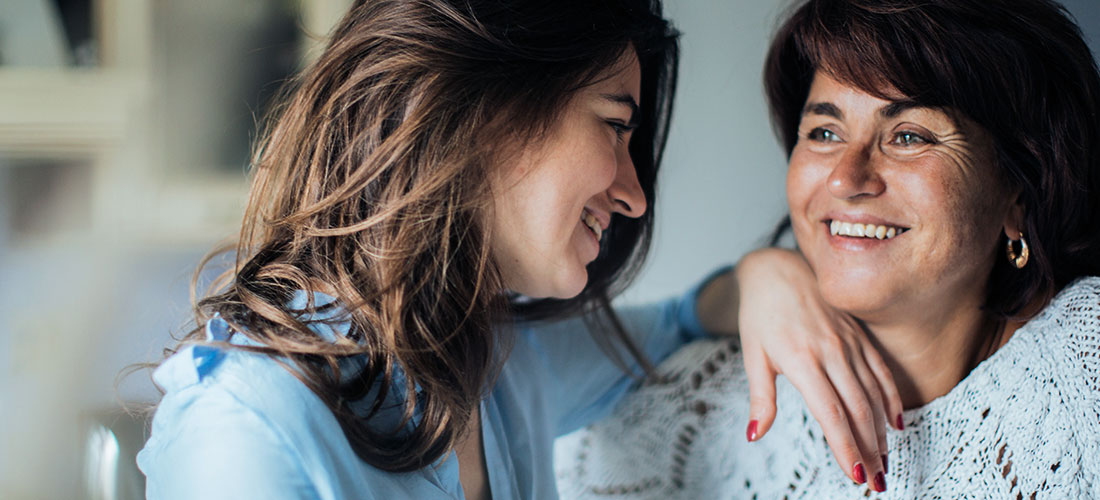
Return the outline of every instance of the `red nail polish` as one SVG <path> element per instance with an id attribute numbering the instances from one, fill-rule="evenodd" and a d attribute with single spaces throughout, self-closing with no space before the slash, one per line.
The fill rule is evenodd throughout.
<path id="1" fill-rule="evenodd" d="M 904 423 L 901 415 L 899 413 L 896 418 L 896 426 L 898 430 L 904 430 Z"/>
<path id="2" fill-rule="evenodd" d="M 749 422 L 746 432 L 746 437 L 749 442 L 753 442 L 757 437 L 757 433 L 758 421 L 754 419 Z"/>
<path id="3" fill-rule="evenodd" d="M 886 484 L 884 476 L 882 472 L 880 472 L 875 475 L 873 482 L 873 485 L 876 492 L 884 492 L 886 489 Z"/>
<path id="4" fill-rule="evenodd" d="M 887 455 L 884 454 L 881 456 L 882 460 L 883 474 L 889 473 L 888 472 Z"/>
<path id="5" fill-rule="evenodd" d="M 864 484 L 866 481 L 866 474 L 864 466 L 862 463 L 856 463 L 853 469 L 853 474 L 857 483 L 860 484 Z"/>

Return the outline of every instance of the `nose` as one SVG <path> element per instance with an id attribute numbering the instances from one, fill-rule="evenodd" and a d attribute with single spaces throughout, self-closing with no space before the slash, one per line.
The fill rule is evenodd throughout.
<path id="1" fill-rule="evenodd" d="M 854 199 L 862 197 L 877 196 L 883 193 L 886 187 L 885 183 L 875 168 L 875 153 L 871 147 L 856 148 L 851 146 L 839 157 L 827 179 L 827 186 L 829 191 L 834 197 L 842 199 Z"/>
<path id="2" fill-rule="evenodd" d="M 643 215 L 647 207 L 646 197 L 638 179 L 637 172 L 629 153 L 623 151 L 617 164 L 615 179 L 609 188 L 608 193 L 613 205 L 613 211 L 632 218 L 637 218 Z"/>

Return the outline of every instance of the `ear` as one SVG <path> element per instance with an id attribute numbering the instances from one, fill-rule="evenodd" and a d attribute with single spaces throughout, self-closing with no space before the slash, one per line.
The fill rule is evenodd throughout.
<path id="1" fill-rule="evenodd" d="M 1018 191 L 1013 194 L 1014 201 L 1007 209 L 1005 213 L 1005 218 L 1003 222 L 1003 230 L 1005 235 L 1011 240 L 1016 240 L 1020 238 L 1023 233 L 1024 222 L 1024 218 L 1026 211 L 1022 198 L 1022 194 Z"/>

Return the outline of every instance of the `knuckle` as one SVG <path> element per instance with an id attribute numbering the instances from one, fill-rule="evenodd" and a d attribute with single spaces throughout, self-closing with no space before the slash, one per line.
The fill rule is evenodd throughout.
<path id="1" fill-rule="evenodd" d="M 866 390 L 869 398 L 869 403 L 871 410 L 876 411 L 881 411 L 884 407 L 884 401 L 880 394 L 879 395 L 877 391 L 873 390 L 873 385 L 870 389 Z"/>
<path id="2" fill-rule="evenodd" d="M 841 403 L 835 401 L 825 405 L 822 409 L 822 414 L 823 422 L 839 425 L 844 425 L 847 421 L 846 411 Z"/>
<path id="3" fill-rule="evenodd" d="M 853 419 L 858 422 L 869 422 L 873 420 L 874 413 L 872 408 L 870 405 L 861 402 L 852 405 L 850 411 Z"/>
<path id="4" fill-rule="evenodd" d="M 791 359 L 810 359 L 814 358 L 814 352 L 805 342 L 796 342 L 786 348 L 787 353 Z"/>
<path id="5" fill-rule="evenodd" d="M 852 462 L 863 461 L 860 449 L 857 446 L 854 441 L 850 441 L 839 444 L 839 446 L 834 447 L 838 456 L 838 460 Z"/>
<path id="6" fill-rule="evenodd" d="M 864 353 L 864 358 L 871 369 L 880 372 L 889 374 L 888 368 L 882 358 L 872 351 Z"/>
<path id="7" fill-rule="evenodd" d="M 836 354 L 846 352 L 847 346 L 845 341 L 841 337 L 834 335 L 829 335 L 822 339 L 821 340 L 821 347 L 826 352 Z"/>

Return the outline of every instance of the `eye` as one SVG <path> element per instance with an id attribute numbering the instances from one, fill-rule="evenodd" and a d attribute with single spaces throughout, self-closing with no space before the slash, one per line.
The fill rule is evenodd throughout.
<path id="1" fill-rule="evenodd" d="M 901 131 L 896 133 L 891 141 L 892 144 L 903 146 L 915 146 L 931 144 L 934 142 L 930 139 L 913 131 Z"/>
<path id="2" fill-rule="evenodd" d="M 628 124 L 619 121 L 609 120 L 606 123 L 611 126 L 615 133 L 618 141 L 620 144 L 624 142 L 626 136 L 638 127 L 636 125 Z"/>
<path id="3" fill-rule="evenodd" d="M 807 138 L 813 141 L 820 142 L 841 142 L 841 140 L 837 134 L 828 128 L 822 127 L 818 127 L 813 129 L 807 134 Z"/>

